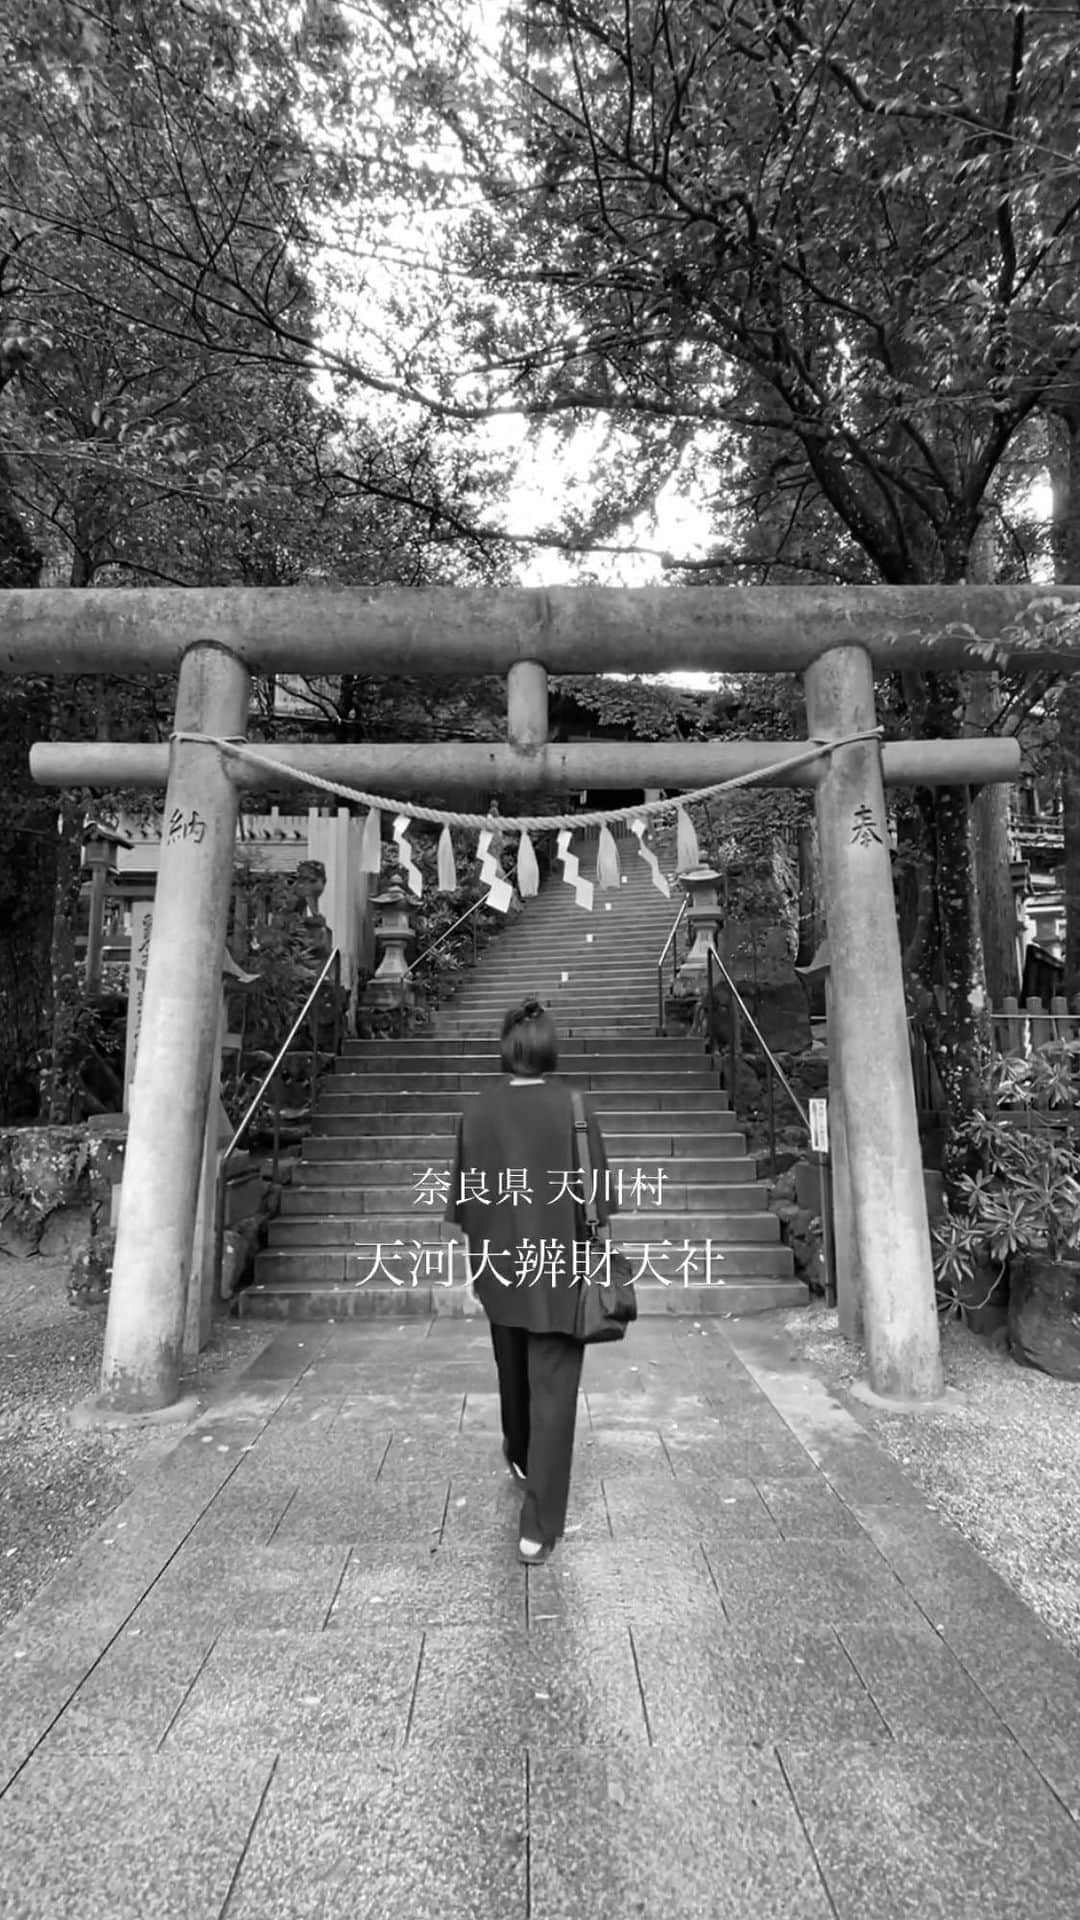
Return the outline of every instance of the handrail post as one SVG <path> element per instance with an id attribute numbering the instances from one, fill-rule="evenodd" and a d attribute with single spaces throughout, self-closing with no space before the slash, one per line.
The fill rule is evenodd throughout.
<path id="1" fill-rule="evenodd" d="M 273 1121 L 272 1177 L 276 1183 L 279 1173 L 281 1138 L 281 1068 L 292 1041 L 302 1033 L 305 1015 L 309 1015 L 311 1047 L 310 1098 L 313 1119 L 319 1076 L 319 994 L 329 981 L 334 988 L 333 1043 L 335 1061 L 342 1045 L 341 975 L 341 951 L 336 947 L 322 970 L 240 1123 L 221 1155 L 216 1186 L 214 1234 L 214 1283 L 219 1298 L 224 1249 L 224 1196 L 227 1172 L 231 1158 L 264 1097 L 269 1095 L 272 1101 Z"/>
<path id="2" fill-rule="evenodd" d="M 729 1091 L 733 1109 L 735 1104 L 737 1088 L 737 1070 L 740 1051 L 740 1024 L 738 1003 L 733 993 L 729 996 L 730 1012 L 729 1039 L 729 1066 L 728 1077 Z"/>
<path id="3" fill-rule="evenodd" d="M 772 1072 L 767 1059 L 764 1064 L 768 1099 L 768 1114 L 770 1153 L 770 1176 L 775 1178 L 776 1170 L 776 1143 L 775 1098 Z"/>
<path id="4" fill-rule="evenodd" d="M 666 1022 L 664 988 L 664 971 L 669 950 L 672 954 L 672 990 L 674 991 L 677 975 L 678 928 L 689 904 L 689 897 L 686 897 L 661 951 L 657 964 L 658 1018 L 658 1031 L 661 1036 L 666 1036 Z"/>
<path id="5" fill-rule="evenodd" d="M 225 1195 L 227 1168 L 227 1160 L 222 1156 L 215 1188 L 214 1242 L 213 1263 L 213 1290 L 215 1299 L 220 1300 L 222 1296 L 221 1289 L 222 1282 L 225 1228 Z"/>
<path id="6" fill-rule="evenodd" d="M 711 946 L 712 959 L 726 982 L 731 1000 L 733 1019 L 731 1031 L 733 1054 L 732 1077 L 737 1066 L 741 1025 L 739 1015 L 744 1014 L 769 1068 L 783 1086 L 803 1126 L 809 1131 L 809 1118 L 778 1060 L 772 1053 L 762 1033 L 715 947 Z"/>

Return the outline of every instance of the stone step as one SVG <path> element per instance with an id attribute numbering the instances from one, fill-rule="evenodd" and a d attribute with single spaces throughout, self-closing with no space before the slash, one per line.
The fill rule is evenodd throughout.
<path id="1" fill-rule="evenodd" d="M 638 1081 L 625 1085 L 607 1083 L 589 1091 L 591 1103 L 600 1118 L 610 1111 L 668 1113 L 674 1111 L 689 1113 L 728 1110 L 728 1097 L 718 1089 L 693 1087 L 685 1089 L 673 1086 L 642 1092 Z M 320 1097 L 315 1121 L 339 1119 L 351 1113 L 355 1116 L 425 1112 L 427 1108 L 445 1110 L 449 1104 L 445 1099 L 436 1100 L 436 1089 L 429 1092 L 409 1090 L 371 1092 L 361 1099 L 351 1095 L 336 1095 L 331 1090 Z"/>
<path id="2" fill-rule="evenodd" d="M 657 1034 L 659 1007 L 655 993 L 627 1002 L 621 998 L 598 993 L 591 999 L 556 1000 L 538 996 L 542 1005 L 562 1032 L 573 1023 L 588 1029 L 622 1031 L 629 1026 L 643 1027 L 653 1035 Z M 437 1035 L 449 1035 L 463 1030 L 497 1039 L 514 996 L 507 996 L 488 1004 L 477 1002 L 468 1006 L 445 1003 L 435 1016 L 434 1030 Z"/>
<path id="3" fill-rule="evenodd" d="M 449 1133 L 434 1140 L 432 1153 L 411 1152 L 411 1142 L 401 1143 L 407 1150 L 368 1156 L 353 1156 L 336 1152 L 313 1157 L 304 1156 L 295 1163 L 291 1185 L 283 1189 L 283 1210 L 288 1212 L 289 1193 L 299 1188 L 315 1186 L 375 1186 L 417 1182 L 423 1173 L 435 1167 L 447 1168 L 452 1157 L 453 1135 Z M 733 1144 L 727 1157 L 659 1154 L 650 1157 L 639 1152 L 607 1156 L 612 1176 L 621 1175 L 624 1187 L 640 1169 L 643 1177 L 661 1174 L 666 1186 L 672 1182 L 697 1182 L 707 1184 L 726 1176 L 713 1170 L 717 1167 L 723 1169 L 732 1157 L 746 1158 L 744 1135 L 734 1132 L 726 1138 Z M 319 1143 L 337 1148 L 342 1144 L 340 1137 L 329 1136 Z"/>
<path id="4" fill-rule="evenodd" d="M 358 1213 L 339 1217 L 340 1234 L 336 1244 L 369 1245 L 394 1242 L 432 1244 L 461 1238 L 459 1228 L 442 1218 L 442 1202 L 433 1208 L 415 1206 L 415 1196 L 403 1188 L 404 1202 L 396 1211 Z M 704 1242 L 716 1232 L 725 1233 L 729 1216 L 720 1198 L 717 1209 L 676 1210 L 651 1208 L 618 1213 L 613 1224 L 613 1235 L 620 1244 L 637 1246 L 675 1240 L 680 1247 L 688 1240 Z M 270 1236 L 280 1226 L 293 1243 L 308 1244 L 305 1235 L 315 1236 L 320 1227 L 319 1215 L 276 1217 L 269 1225 Z M 738 1221 L 757 1216 L 740 1214 L 734 1216 Z M 775 1218 L 762 1210 L 762 1218 Z M 779 1237 L 769 1229 L 771 1239 Z M 722 1196 L 722 1186 L 715 1190 Z"/>
<path id="5" fill-rule="evenodd" d="M 515 967 L 499 970 L 485 966 L 458 981 L 454 997 L 460 999 L 467 992 L 483 990 L 493 998 L 499 994 L 515 999 L 525 991 L 565 992 L 572 984 L 584 988 L 599 988 L 608 983 L 625 993 L 648 988 L 655 992 L 657 965 L 646 961 L 625 964 L 611 955 L 599 953 L 585 961 L 578 956 L 563 955 L 549 964 L 540 963 L 532 957 Z M 564 971 L 570 975 L 569 981 L 563 982 L 560 976 Z"/>
<path id="6" fill-rule="evenodd" d="M 608 965 L 621 985 L 628 987 L 656 981 L 660 950 L 626 953 L 624 942 L 616 940 L 602 945 L 593 942 L 582 948 L 572 947 L 544 957 L 530 950 L 518 958 L 501 957 L 498 965 L 483 955 L 475 967 L 456 976 L 457 992 L 479 985 L 490 985 L 491 991 L 518 994 L 535 982 L 554 987 L 561 985 L 561 973 L 568 972 L 572 978 L 595 980 Z"/>
<path id="7" fill-rule="evenodd" d="M 443 1072 L 404 1062 L 398 1071 L 336 1072 L 325 1081 L 322 1102 L 359 1101 L 369 1096 L 396 1092 L 436 1093 L 455 1092 L 478 1095 L 504 1086 L 507 1078 L 500 1067 Z M 617 1071 L 611 1067 L 574 1072 L 575 1081 L 585 1093 L 629 1091 L 710 1091 L 716 1083 L 716 1075 L 708 1065 L 675 1067 L 654 1063 L 631 1072 L 622 1061 Z"/>
<path id="8" fill-rule="evenodd" d="M 439 1128 L 418 1123 L 416 1130 L 398 1127 L 391 1130 L 351 1128 L 347 1122 L 308 1136 L 303 1145 L 303 1157 L 298 1166 L 339 1160 L 385 1161 L 395 1156 L 400 1160 L 422 1158 L 430 1165 L 434 1156 L 448 1156 L 452 1150 L 457 1116 L 447 1116 L 445 1125 Z M 745 1158 L 745 1140 L 735 1115 L 721 1113 L 708 1117 L 710 1125 L 694 1132 L 683 1125 L 674 1133 L 659 1132 L 651 1121 L 639 1130 L 603 1131 L 610 1161 L 633 1158 L 637 1164 L 646 1159 L 690 1155 L 714 1159 Z"/>
<path id="9" fill-rule="evenodd" d="M 651 946 L 662 947 L 678 910 L 678 902 L 671 910 L 662 905 L 660 912 L 652 912 L 649 896 L 621 889 L 617 897 L 613 891 L 601 891 L 595 896 L 592 910 L 577 906 L 569 890 L 563 895 L 550 896 L 540 907 L 526 906 L 526 913 L 496 935 L 490 949 L 524 949 L 534 944 L 546 950 L 561 941 L 581 941 L 590 931 L 595 938 L 611 938 L 622 932 L 635 950 Z"/>
<path id="10" fill-rule="evenodd" d="M 407 1231 L 347 1246 L 267 1247 L 255 1257 L 255 1285 L 264 1286 L 277 1283 L 320 1285 L 335 1283 L 345 1289 L 364 1289 L 379 1280 L 406 1291 L 415 1276 L 425 1275 L 445 1286 L 466 1280 L 464 1241 Z M 622 1239 L 635 1271 L 643 1265 L 642 1247 L 649 1246 L 650 1277 L 682 1283 L 684 1268 L 688 1284 L 705 1280 L 706 1236 L 679 1231 L 668 1248 L 660 1247 L 661 1235 Z M 753 1278 L 788 1279 L 794 1274 L 792 1251 L 782 1244 L 726 1242 L 711 1255 L 709 1273 L 712 1278 L 726 1281 Z M 686 1240 L 695 1241 L 696 1264 L 687 1267 Z M 400 1247 L 390 1244 L 400 1237 Z"/>
<path id="11" fill-rule="evenodd" d="M 463 1039 L 441 1038 L 422 1034 L 400 1039 L 349 1039 L 342 1048 L 342 1060 L 392 1059 L 407 1062 L 441 1062 L 447 1059 L 480 1060 L 499 1066 L 499 1047 L 489 1036 Z M 596 1056 L 616 1055 L 621 1064 L 662 1060 L 678 1067 L 685 1063 L 696 1064 L 708 1059 L 701 1039 L 679 1039 L 656 1036 L 633 1036 L 631 1048 L 618 1036 L 604 1035 L 591 1039 L 585 1035 L 560 1052 L 560 1070 L 570 1076 L 575 1064 L 596 1060 Z"/>
<path id="12" fill-rule="evenodd" d="M 433 1238 L 430 1210 L 417 1208 L 413 1213 L 402 1213 L 416 1197 L 407 1188 L 393 1189 L 398 1213 L 384 1213 L 343 1204 L 340 1212 L 280 1214 L 269 1224 L 268 1245 L 277 1248 L 353 1246 L 397 1239 L 426 1241 Z M 773 1213 L 762 1210 L 709 1214 L 709 1232 L 700 1236 L 715 1243 L 768 1244 L 779 1242 L 779 1220 Z M 682 1234 L 670 1222 L 699 1220 L 702 1216 L 687 1211 L 664 1214 L 668 1229 L 658 1237 L 679 1242 L 692 1237 L 689 1228 Z M 344 1202 L 352 1192 L 364 1197 L 363 1189 L 332 1190 Z M 408 1229 L 402 1233 L 397 1223 L 402 1217 L 408 1221 Z"/>
<path id="13" fill-rule="evenodd" d="M 667 1114 L 661 1122 L 656 1116 L 641 1112 L 624 1117 L 604 1118 L 603 1131 L 608 1154 L 617 1157 L 692 1152 L 726 1158 L 744 1152 L 744 1135 L 736 1117 L 726 1113 Z M 345 1115 L 317 1126 L 303 1143 L 311 1158 L 336 1157 L 346 1145 L 351 1153 L 366 1141 L 371 1155 L 385 1157 L 423 1139 L 453 1142 L 458 1114 L 430 1115 L 422 1112 L 409 1115 Z"/>
<path id="14" fill-rule="evenodd" d="M 359 1179 L 355 1165 L 333 1160 L 312 1163 L 307 1172 L 330 1170 L 328 1179 L 296 1179 L 282 1191 L 280 1219 L 335 1213 L 376 1213 L 382 1210 L 408 1210 L 416 1205 L 421 1183 L 429 1173 L 448 1173 L 448 1162 L 415 1162 L 415 1166 L 371 1164 L 371 1178 Z M 722 1179 L 674 1179 L 670 1165 L 627 1165 L 623 1169 L 623 1191 L 630 1192 L 637 1171 L 663 1196 L 663 1203 L 680 1213 L 697 1208 L 727 1213 L 757 1213 L 764 1209 L 767 1189 L 763 1183 L 736 1185 Z M 612 1191 L 619 1195 L 619 1183 L 615 1181 Z M 663 1175 L 663 1185 L 656 1186 L 659 1175 Z M 678 1164 L 681 1176 L 685 1165 Z"/>
<path id="15" fill-rule="evenodd" d="M 606 1001 L 614 1011 L 655 1012 L 659 1005 L 656 978 L 641 977 L 613 991 L 602 977 L 589 981 L 542 980 L 531 974 L 499 991 L 492 991 L 486 982 L 477 981 L 461 985 L 453 995 L 439 1003 L 439 1016 L 455 1019 L 478 1012 L 500 1023 L 508 1010 L 526 997 L 534 997 L 554 1017 L 558 1011 L 584 1006 L 601 1012 Z"/>
<path id="16" fill-rule="evenodd" d="M 654 984 L 657 967 L 654 960 L 628 958 L 621 952 L 603 952 L 603 948 L 587 947 L 583 954 L 559 954 L 555 960 L 538 960 L 535 954 L 503 966 L 479 966 L 477 972 L 464 974 L 457 984 L 457 995 L 481 986 L 493 993 L 517 993 L 530 981 L 554 989 L 568 984 L 561 975 L 568 972 L 572 980 L 590 984 L 599 983 L 607 969 L 619 987 L 637 987 Z"/>
<path id="17" fill-rule="evenodd" d="M 618 895 L 607 889 L 595 896 L 592 910 L 577 906 L 568 888 L 566 893 L 540 897 L 536 904 L 526 903 L 525 913 L 497 932 L 486 951 L 524 949 L 534 944 L 547 951 L 559 941 L 580 940 L 591 931 L 595 938 L 610 938 L 622 932 L 635 950 L 653 945 L 661 947 L 678 910 L 678 902 L 670 909 L 657 894 L 660 911 L 652 913 L 649 895 L 621 889 Z"/>
<path id="18" fill-rule="evenodd" d="M 560 1046 L 585 1034 L 605 1034 L 619 1040 L 657 1035 L 657 1015 L 655 1009 L 651 1017 L 639 1015 L 616 1018 L 606 1008 L 603 1021 L 590 1017 L 577 1016 L 572 1020 L 559 1019 L 556 1023 L 557 1040 Z M 438 1017 L 432 1030 L 437 1038 L 470 1038 L 490 1041 L 500 1033 L 501 1021 L 471 1019 L 454 1022 Z"/>
<path id="19" fill-rule="evenodd" d="M 623 977 L 656 971 L 664 941 L 633 941 L 627 928 L 609 925 L 602 933 L 594 932 L 591 937 L 561 936 L 544 946 L 534 941 L 523 945 L 518 952 L 510 951 L 502 941 L 494 942 L 479 955 L 476 972 L 461 977 L 476 978 L 481 972 L 502 982 L 532 971 L 557 978 L 561 969 L 594 969 L 606 960 Z"/>
<path id="20" fill-rule="evenodd" d="M 598 954 L 594 959 L 584 960 L 564 954 L 549 964 L 539 963 L 533 959 L 508 972 L 505 978 L 499 979 L 481 962 L 475 971 L 458 978 L 455 994 L 459 1000 L 466 992 L 481 994 L 492 1000 L 508 997 L 514 1001 L 524 992 L 544 986 L 545 992 L 567 994 L 574 986 L 586 991 L 602 989 L 606 982 L 606 962 L 615 972 L 615 983 L 621 993 L 656 992 L 657 968 L 655 962 L 642 962 L 630 967 L 619 967 L 612 955 Z M 560 978 L 564 971 L 570 976 L 565 982 Z"/>
<path id="21" fill-rule="evenodd" d="M 609 965 L 622 985 L 629 987 L 656 979 L 660 950 L 627 953 L 624 940 L 616 938 L 609 943 L 591 943 L 582 947 L 567 946 L 544 957 L 531 949 L 518 957 L 500 956 L 498 964 L 486 954 L 479 959 L 476 967 L 455 975 L 457 990 L 491 983 L 492 991 L 519 992 L 535 979 L 558 987 L 563 972 L 588 980 L 596 980 L 605 966 Z"/>
<path id="22" fill-rule="evenodd" d="M 654 1037 L 665 1037 L 658 1032 L 659 1005 L 654 994 L 648 1002 L 625 1009 L 620 1002 L 608 999 L 587 1005 L 546 1004 L 541 995 L 541 1003 L 563 1033 L 574 1022 L 588 1034 L 619 1033 L 630 1027 L 642 1029 Z M 435 1037 L 449 1037 L 462 1032 L 479 1037 L 498 1038 L 510 1001 L 501 999 L 495 1007 L 463 1008 L 452 1011 L 446 1004 L 435 1014 L 431 1030 Z"/>

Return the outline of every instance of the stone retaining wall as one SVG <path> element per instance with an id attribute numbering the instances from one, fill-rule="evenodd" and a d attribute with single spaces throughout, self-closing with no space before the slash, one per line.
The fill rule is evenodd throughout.
<path id="1" fill-rule="evenodd" d="M 74 1304 L 93 1305 L 108 1297 L 115 1238 L 112 1222 L 112 1191 L 121 1179 L 126 1135 L 125 1116 L 97 1116 L 83 1124 L 0 1129 L 0 1254 L 23 1259 L 37 1255 L 69 1262 L 68 1292 Z M 259 1163 L 239 1155 L 226 1191 L 225 1230 L 221 1283 L 222 1298 L 230 1299 L 246 1279 L 267 1223 L 279 1206 L 281 1189 L 292 1173 L 288 1162 L 283 1162 L 280 1180 L 274 1184 Z"/>

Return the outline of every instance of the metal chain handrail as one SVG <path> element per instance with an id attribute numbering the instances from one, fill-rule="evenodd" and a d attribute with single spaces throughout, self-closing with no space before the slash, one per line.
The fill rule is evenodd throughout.
<path id="1" fill-rule="evenodd" d="M 481 896 L 468 908 L 432 943 L 418 956 L 406 970 L 409 976 L 414 975 L 423 962 L 441 946 L 460 925 L 485 904 L 485 897 Z"/>
<path id="2" fill-rule="evenodd" d="M 268 1089 L 274 1082 L 281 1065 L 327 979 L 332 974 L 340 989 L 342 953 L 336 945 L 328 957 L 251 1102 L 221 1155 L 214 1196 L 213 1281 L 215 1296 L 220 1295 L 224 1251 L 227 1172 L 228 1164 Z M 318 1027 L 316 1019 L 313 1023 L 312 1042 L 311 1096 L 313 1105 L 318 1079 Z M 279 1147 L 279 1103 L 275 1100 L 274 1117 L 273 1167 L 275 1180 L 277 1176 Z M 336 1058 L 340 1045 L 340 991 L 335 1004 L 334 1052 Z"/>
<path id="3" fill-rule="evenodd" d="M 657 963 L 658 1025 L 658 1033 L 664 1035 L 666 1031 L 663 979 L 664 965 L 673 942 L 677 941 L 678 930 L 690 906 L 690 895 L 687 893 L 671 927 Z M 674 981 L 674 959 L 673 961 L 673 983 Z"/>
<path id="4" fill-rule="evenodd" d="M 708 941 L 707 952 L 715 963 L 726 982 L 734 1000 L 749 1023 L 774 1074 L 780 1080 L 804 1126 L 809 1131 L 809 1117 L 775 1056 L 770 1048 L 747 1005 L 719 954 L 713 941 Z M 735 1089 L 731 1088 L 733 1099 Z"/>
<path id="5" fill-rule="evenodd" d="M 256 1093 L 223 1153 L 222 1166 L 233 1153 L 270 1085 L 324 982 L 332 970 L 340 967 L 341 953 L 336 946 L 328 958 L 295 1019 L 271 1066 L 265 1075 Z"/>

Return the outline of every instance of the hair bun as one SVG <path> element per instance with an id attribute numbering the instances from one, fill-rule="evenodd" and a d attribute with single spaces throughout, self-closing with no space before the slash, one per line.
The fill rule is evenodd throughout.
<path id="1" fill-rule="evenodd" d="M 514 1008 L 508 1019 L 508 1025 L 516 1026 L 538 1018 L 543 1014 L 544 1008 L 536 997 L 532 996 L 527 998 Z"/>

